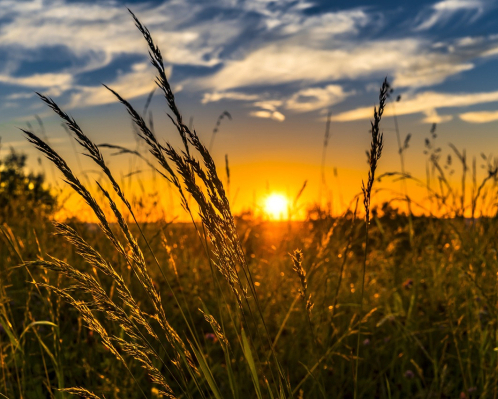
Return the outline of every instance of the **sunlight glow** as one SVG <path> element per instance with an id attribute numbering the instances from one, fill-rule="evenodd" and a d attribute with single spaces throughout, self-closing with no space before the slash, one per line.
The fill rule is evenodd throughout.
<path id="1" fill-rule="evenodd" d="M 275 220 L 280 220 L 284 219 L 288 217 L 288 202 L 287 198 L 283 195 L 275 193 L 273 193 L 266 198 L 265 203 L 264 209 L 266 214 L 270 219 Z"/>

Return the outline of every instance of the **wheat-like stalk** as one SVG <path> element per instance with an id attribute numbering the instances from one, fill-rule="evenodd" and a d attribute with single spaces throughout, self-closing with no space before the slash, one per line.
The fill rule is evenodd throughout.
<path id="1" fill-rule="evenodd" d="M 370 220 L 370 205 L 372 190 L 375 179 L 375 174 L 377 167 L 378 159 L 379 161 L 383 148 L 383 135 L 380 131 L 380 123 L 384 110 L 390 86 L 386 78 L 381 87 L 379 95 L 379 107 L 374 107 L 374 119 L 371 123 L 371 143 L 370 150 L 368 153 L 368 161 L 369 167 L 367 183 L 362 182 L 362 190 L 364 197 L 364 206 L 366 214 L 366 223 L 369 224 Z"/>
<path id="2" fill-rule="evenodd" d="M 302 265 L 303 259 L 303 254 L 301 250 L 296 249 L 291 256 L 293 263 L 293 270 L 297 275 L 300 281 L 301 287 L 299 290 L 299 293 L 303 299 L 308 317 L 311 323 L 311 312 L 314 306 L 311 298 L 311 294 L 308 293 L 308 284 L 306 275 L 306 271 Z"/>
<path id="3" fill-rule="evenodd" d="M 375 179 L 375 174 L 378 162 L 382 153 L 383 145 L 383 135 L 380 131 L 380 124 L 386 103 L 388 93 L 389 93 L 390 86 L 386 78 L 381 86 L 379 96 L 379 108 L 374 107 L 374 118 L 371 122 L 371 137 L 372 137 L 370 150 L 368 153 L 368 159 L 369 167 L 367 185 L 362 181 L 362 190 L 364 197 L 365 219 L 365 252 L 362 273 L 362 280 L 360 298 L 360 311 L 358 333 L 357 339 L 356 362 L 354 381 L 354 398 L 357 399 L 358 389 L 358 374 L 360 346 L 361 328 L 361 322 L 363 310 L 363 303 L 365 282 L 367 255 L 368 257 L 369 237 L 370 209 L 372 190 Z"/>
<path id="4" fill-rule="evenodd" d="M 49 146 L 34 134 L 30 132 L 23 130 L 28 137 L 28 140 L 47 156 L 63 174 L 67 183 L 79 194 L 84 198 L 87 203 L 92 209 L 100 222 L 100 226 L 115 248 L 126 260 L 134 272 L 137 278 L 148 295 L 156 311 L 156 315 L 163 329 L 167 332 L 166 336 L 169 342 L 180 351 L 179 356 L 185 352 L 190 365 L 194 368 L 194 364 L 191 356 L 176 332 L 170 325 L 166 318 L 160 295 L 155 287 L 149 274 L 147 268 L 143 254 L 135 239 L 130 231 L 124 218 L 107 191 L 98 183 L 97 183 L 107 199 L 112 210 L 118 220 L 118 224 L 126 238 L 128 246 L 131 248 L 131 256 L 126 250 L 113 233 L 103 211 L 89 192 L 80 182 L 62 158 Z M 84 141 L 89 148 L 92 148 L 92 143 L 87 137 Z"/>
<path id="5" fill-rule="evenodd" d="M 68 388 L 60 389 L 61 392 L 65 392 L 70 394 L 73 395 L 77 395 L 81 398 L 88 399 L 102 399 L 102 398 L 95 394 L 82 387 L 71 387 L 73 388 Z"/>
<path id="6" fill-rule="evenodd" d="M 222 182 L 218 175 L 215 164 L 209 151 L 201 142 L 196 132 L 192 130 L 183 122 L 183 118 L 176 104 L 174 95 L 166 75 L 162 55 L 158 47 L 154 42 L 148 29 L 142 25 L 133 13 L 129 10 L 137 27 L 144 37 L 148 45 L 150 60 L 157 72 L 156 83 L 164 95 L 172 115 L 168 115 L 178 132 L 183 142 L 185 150 L 181 153 L 177 151 L 168 143 L 159 146 L 176 166 L 176 172 L 181 176 L 185 190 L 193 197 L 199 208 L 199 214 L 208 236 L 213 247 L 214 263 L 229 285 L 241 310 L 244 299 L 251 313 L 247 292 L 250 292 L 265 330 L 267 342 L 277 366 L 280 378 L 286 380 L 280 364 L 272 347 L 270 337 L 262 313 L 255 286 L 242 249 L 228 200 Z M 191 145 L 200 156 L 202 163 L 194 158 L 190 150 Z M 140 121 L 140 117 L 134 117 L 143 133 L 146 126 Z M 184 195 L 180 194 L 184 205 L 193 219 L 191 211 L 187 206 Z M 247 283 L 247 288 L 239 276 L 239 267 Z M 206 195 L 197 180 L 201 181 L 206 190 Z M 156 158 L 162 156 L 155 150 L 153 154 Z"/>
<path id="7" fill-rule="evenodd" d="M 203 310 L 199 309 L 197 309 L 201 312 L 205 319 L 211 326 L 215 334 L 219 341 L 223 343 L 226 347 L 230 347 L 229 342 L 225 335 L 224 334 L 222 328 L 213 316 L 209 314 L 206 314 Z"/>

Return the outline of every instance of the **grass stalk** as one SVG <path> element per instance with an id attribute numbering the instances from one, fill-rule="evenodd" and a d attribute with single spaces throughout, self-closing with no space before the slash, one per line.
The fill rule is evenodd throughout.
<path id="1" fill-rule="evenodd" d="M 364 258 L 361 279 L 360 304 L 356 353 L 355 364 L 354 387 L 354 399 L 358 398 L 358 375 L 359 367 L 360 345 L 361 332 L 363 312 L 363 304 L 365 285 L 366 268 L 369 246 L 369 231 L 370 217 L 371 197 L 378 161 L 382 153 L 383 145 L 383 135 L 380 131 L 380 123 L 384 110 L 388 93 L 390 87 L 386 78 L 381 86 L 379 96 L 379 108 L 374 108 L 374 119 L 371 123 L 371 134 L 372 138 L 368 161 L 370 166 L 367 183 L 362 185 L 362 190 L 364 198 L 363 202 L 365 211 L 365 245 Z"/>

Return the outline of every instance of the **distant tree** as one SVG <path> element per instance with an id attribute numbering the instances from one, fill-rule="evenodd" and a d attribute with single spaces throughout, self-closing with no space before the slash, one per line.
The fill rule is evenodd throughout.
<path id="1" fill-rule="evenodd" d="M 44 218 L 55 211 L 57 204 L 57 197 L 46 187 L 44 174 L 36 174 L 32 172 L 28 173 L 25 171 L 27 155 L 18 153 L 11 149 L 10 153 L 5 158 L 0 160 L 0 222 L 11 221 L 28 218 Z"/>

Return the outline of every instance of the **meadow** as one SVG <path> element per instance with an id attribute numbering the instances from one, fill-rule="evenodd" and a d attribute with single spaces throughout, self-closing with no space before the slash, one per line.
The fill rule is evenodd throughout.
<path id="1" fill-rule="evenodd" d="M 191 223 L 144 222 L 139 210 L 108 167 L 100 149 L 62 108 L 43 94 L 39 98 L 60 117 L 81 149 L 104 175 L 95 188 L 88 186 L 40 136 L 24 128 L 25 137 L 53 164 L 68 185 L 93 211 L 98 224 L 76 219 L 54 220 L 57 202 L 39 175 L 25 173 L 23 156 L 13 154 L 2 161 L 0 208 L 0 397 L 13 398 L 183 398 L 494 398 L 498 396 L 497 318 L 498 282 L 496 203 L 498 170 L 493 159 L 483 158 L 487 175 L 479 182 L 476 177 L 476 161 L 469 162 L 464 151 L 452 150 L 462 172 L 457 185 L 447 176 L 451 158 L 443 160 L 434 125 L 426 142 L 429 178 L 418 180 L 404 171 L 403 154 L 410 142 L 398 136 L 401 171 L 379 176 L 375 173 L 382 160 L 382 115 L 391 91 L 386 79 L 380 87 L 377 107 L 372 109 L 371 140 L 361 193 L 342 216 L 334 216 L 321 207 L 310 208 L 305 221 L 270 221 L 251 212 L 233 216 L 220 172 L 206 147 L 184 121 L 167 78 L 162 55 L 145 26 L 131 14 L 147 43 L 158 86 L 184 147 L 179 150 L 157 138 L 152 126 L 118 93 L 109 88 L 127 110 L 148 153 L 142 153 L 160 177 L 170 182 Z M 384 179 L 414 180 L 427 190 L 426 213 L 417 216 L 411 211 L 416 205 L 405 190 L 401 210 L 388 203 L 374 206 L 370 203 Z"/>

